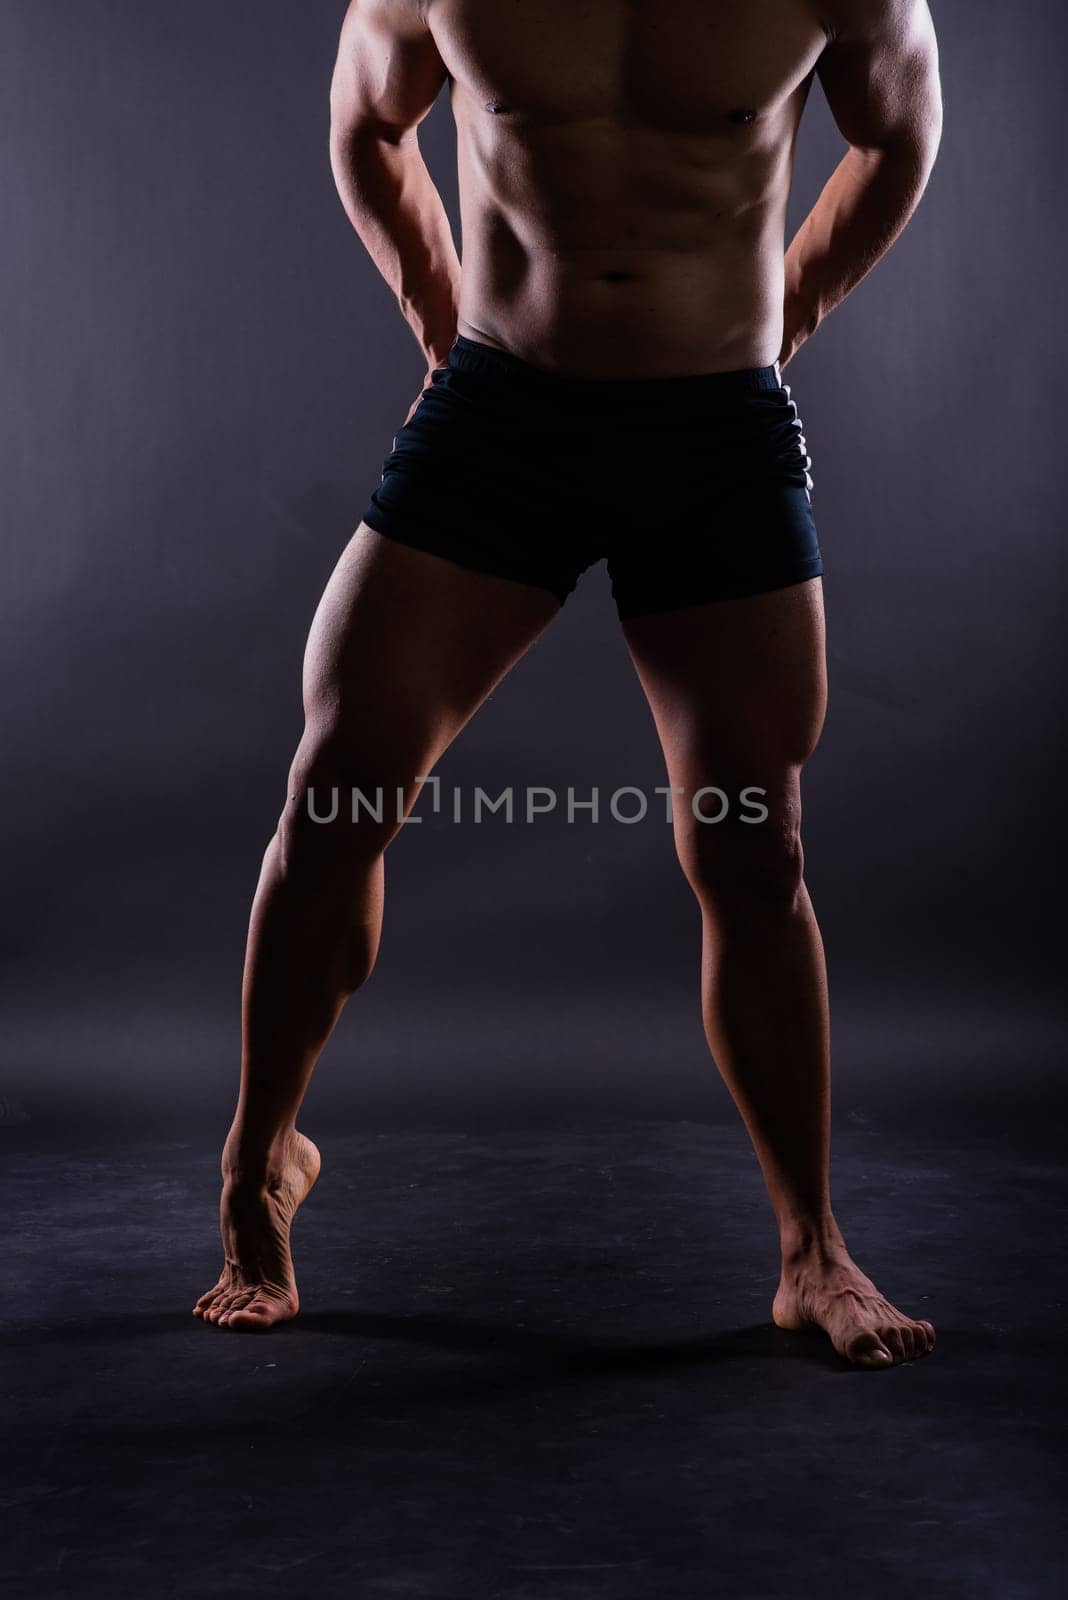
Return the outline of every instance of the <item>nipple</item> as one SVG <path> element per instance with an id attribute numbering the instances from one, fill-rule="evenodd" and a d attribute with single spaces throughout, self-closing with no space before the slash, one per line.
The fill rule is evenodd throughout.
<path id="1" fill-rule="evenodd" d="M 493 114 L 499 114 L 506 113 L 511 109 L 508 105 L 502 101 L 495 99 L 491 99 L 484 103 L 483 108 Z"/>
<path id="2" fill-rule="evenodd" d="M 730 120 L 736 124 L 745 125 L 750 124 L 756 120 L 757 114 L 756 110 L 747 108 L 735 109 L 730 114 Z"/>

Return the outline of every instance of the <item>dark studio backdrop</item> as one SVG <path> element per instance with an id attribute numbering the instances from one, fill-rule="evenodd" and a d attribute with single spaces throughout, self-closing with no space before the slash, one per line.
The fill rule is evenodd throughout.
<path id="1" fill-rule="evenodd" d="M 238 989 L 248 906 L 300 727 L 299 660 L 312 611 L 423 375 L 418 348 L 340 210 L 327 161 L 327 95 L 343 0 L 3 0 L 0 101 L 2 139 L 3 525 L 5 1114 L 45 1125 L 99 1118 L 227 1125 L 236 1081 Z M 936 3 L 946 98 L 946 139 L 927 197 L 902 242 L 787 371 L 806 426 L 827 575 L 831 699 L 826 733 L 806 777 L 808 875 L 831 965 L 838 1115 L 858 1120 L 899 1106 L 921 1122 L 1046 1108 L 1059 1068 L 1059 699 L 1064 634 L 1063 119 L 1057 110 L 1068 26 L 1057 0 L 1016 7 L 992 0 Z M 698 915 L 659 814 L 639 824 L 424 820 L 390 847 L 383 953 L 321 1063 L 304 1121 L 313 1134 L 342 1120 L 617 1110 L 702 1119 L 729 1114 L 698 1022 Z M 665 782 L 652 724 L 626 655 L 602 567 L 595 570 L 438 768 L 445 786 L 643 787 Z M 791 227 L 812 202 L 843 147 L 816 88 L 801 136 Z M 423 147 L 456 224 L 452 126 L 444 97 L 423 127 Z"/>

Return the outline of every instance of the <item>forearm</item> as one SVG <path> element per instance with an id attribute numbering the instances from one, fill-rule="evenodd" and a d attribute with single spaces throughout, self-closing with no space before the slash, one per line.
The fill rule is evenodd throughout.
<path id="1" fill-rule="evenodd" d="M 784 363 L 875 266 L 903 230 L 923 194 L 934 158 L 933 148 L 913 145 L 883 150 L 849 149 L 790 245 L 785 262 L 784 332 L 781 359 Z"/>
<path id="2" fill-rule="evenodd" d="M 430 367 L 443 364 L 456 332 L 459 298 L 460 264 L 444 206 L 425 164 L 413 129 L 398 138 L 363 129 L 331 132 L 331 165 L 342 204 L 364 246 L 395 297 Z"/>

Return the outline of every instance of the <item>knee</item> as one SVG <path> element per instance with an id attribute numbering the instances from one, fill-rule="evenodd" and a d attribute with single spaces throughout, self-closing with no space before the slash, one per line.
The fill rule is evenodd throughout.
<path id="1" fill-rule="evenodd" d="M 726 825 L 694 822 L 678 840 L 680 862 L 703 911 L 720 920 L 752 911 L 794 909 L 802 894 L 804 882 L 804 860 L 798 807 L 790 805 L 782 815 L 771 814 L 761 823 Z"/>
<path id="2" fill-rule="evenodd" d="M 373 762 L 360 760 L 360 752 L 327 733 L 306 733 L 290 766 L 285 802 L 276 829 L 280 865 L 284 874 L 321 864 L 333 869 L 373 865 L 399 826 L 396 792 L 372 773 Z"/>

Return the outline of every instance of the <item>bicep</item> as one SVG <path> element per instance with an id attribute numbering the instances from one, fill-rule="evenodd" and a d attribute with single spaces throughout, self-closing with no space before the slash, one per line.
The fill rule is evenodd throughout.
<path id="1" fill-rule="evenodd" d="M 818 64 L 818 72 L 831 112 L 843 137 L 856 149 L 876 151 L 910 145 L 929 151 L 937 144 L 941 126 L 941 99 L 935 31 L 926 0 L 847 0 L 839 6 L 833 35 Z"/>
<path id="2" fill-rule="evenodd" d="M 335 138 L 366 131 L 396 143 L 427 114 L 448 75 L 416 0 L 351 0 L 343 24 L 330 92 L 331 124 Z"/>

